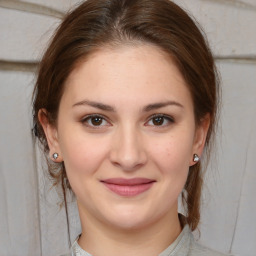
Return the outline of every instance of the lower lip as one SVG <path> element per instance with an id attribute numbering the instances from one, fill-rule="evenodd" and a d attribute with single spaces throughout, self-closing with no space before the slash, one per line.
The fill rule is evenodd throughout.
<path id="1" fill-rule="evenodd" d="M 152 187 L 153 183 L 153 182 L 149 183 L 134 185 L 120 185 L 108 183 L 103 183 L 105 186 L 113 192 L 121 196 L 124 196 L 129 197 L 136 196 L 148 190 Z"/>

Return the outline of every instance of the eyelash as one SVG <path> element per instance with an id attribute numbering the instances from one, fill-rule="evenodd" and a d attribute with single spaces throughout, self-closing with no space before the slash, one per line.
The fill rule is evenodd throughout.
<path id="1" fill-rule="evenodd" d="M 169 125 L 170 123 L 174 123 L 175 122 L 174 118 L 168 115 L 164 114 L 155 114 L 151 116 L 146 123 L 150 123 L 148 122 L 153 121 L 154 118 L 163 118 L 165 123 L 166 121 L 167 123 L 168 124 L 161 125 L 157 126 L 159 125 L 155 125 L 153 124 L 149 126 L 161 127 L 165 127 Z"/>
<path id="2" fill-rule="evenodd" d="M 92 115 L 85 116 L 81 121 L 82 123 L 88 127 L 95 129 L 98 129 L 103 126 L 111 126 L 110 122 L 107 119 L 107 118 L 101 115 L 97 114 L 90 114 Z M 174 123 L 175 122 L 174 118 L 168 115 L 164 114 L 155 114 L 151 116 L 150 117 L 146 123 L 146 126 L 164 127 L 168 126 L 170 123 Z M 151 120 L 152 122 L 154 118 L 163 118 L 165 123 L 166 122 L 168 123 L 163 125 L 161 123 L 160 125 L 156 125 L 152 124 L 153 125 L 148 124 Z M 102 122 L 107 122 L 107 125 L 99 125 L 93 125 L 92 123 L 92 119 L 94 118 L 99 118 L 103 121 Z M 89 124 L 89 120 L 90 122 L 92 124 Z"/>
<path id="3" fill-rule="evenodd" d="M 97 126 L 98 125 L 89 124 L 89 120 L 91 123 L 93 118 L 98 118 L 102 119 L 103 122 L 107 122 L 108 124 L 109 125 L 102 125 L 104 126 L 111 126 L 110 122 L 106 120 L 108 119 L 107 118 L 101 115 L 97 114 L 90 114 L 92 115 L 85 116 L 81 121 L 82 123 L 88 127 L 95 129 L 99 129 L 99 128 L 103 126 L 101 125 L 101 124 Z"/>

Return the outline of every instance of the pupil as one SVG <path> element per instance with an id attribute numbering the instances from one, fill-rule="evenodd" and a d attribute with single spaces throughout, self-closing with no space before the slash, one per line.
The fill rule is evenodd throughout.
<path id="1" fill-rule="evenodd" d="M 91 121 L 93 125 L 97 126 L 98 125 L 102 124 L 102 118 L 100 117 L 93 117 Z"/>
<path id="2" fill-rule="evenodd" d="M 162 125 L 164 120 L 164 118 L 162 117 L 155 117 L 153 120 L 154 125 Z"/>

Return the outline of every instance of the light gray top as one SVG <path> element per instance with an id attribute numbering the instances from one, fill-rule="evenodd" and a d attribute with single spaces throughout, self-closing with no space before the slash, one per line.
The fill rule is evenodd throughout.
<path id="1" fill-rule="evenodd" d="M 167 248 L 161 253 L 157 256 L 224 256 L 226 255 L 212 250 L 201 245 L 195 242 L 192 232 L 190 230 L 188 225 L 186 225 L 183 229 L 181 233 L 175 241 Z M 82 249 L 79 245 L 76 240 L 72 245 L 70 253 L 62 256 L 94 256 L 87 252 Z"/>

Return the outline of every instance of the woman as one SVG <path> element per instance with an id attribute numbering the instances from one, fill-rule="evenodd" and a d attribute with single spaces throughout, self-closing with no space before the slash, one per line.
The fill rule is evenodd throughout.
<path id="1" fill-rule="evenodd" d="M 37 128 L 37 134 L 48 157 L 49 172 L 55 178 L 55 184 L 62 186 L 66 206 L 66 189 L 71 189 L 76 196 L 82 228 L 82 232 L 71 248 L 70 255 L 153 255 L 222 255 L 195 243 L 191 232 L 197 228 L 200 218 L 200 198 L 202 183 L 202 169 L 201 160 L 207 161 L 211 136 L 214 130 L 218 96 L 218 82 L 212 55 L 204 38 L 192 19 L 175 4 L 167 0 L 88 0 L 65 17 L 42 60 L 34 93 L 34 122 Z M 178 195 L 182 196 L 186 216 L 178 214 Z"/>

